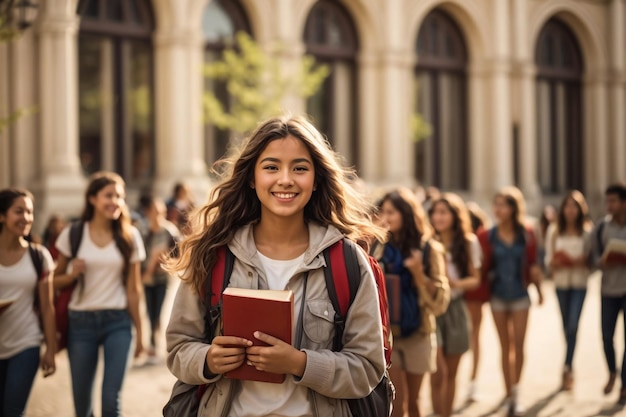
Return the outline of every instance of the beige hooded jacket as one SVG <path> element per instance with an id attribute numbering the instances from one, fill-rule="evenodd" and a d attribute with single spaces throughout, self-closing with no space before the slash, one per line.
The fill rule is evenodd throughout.
<path id="1" fill-rule="evenodd" d="M 325 264 L 322 251 L 344 237 L 336 228 L 309 224 L 309 247 L 304 255 L 303 263 L 286 286 L 295 293 L 294 320 L 298 320 L 300 308 L 304 272 L 309 271 L 303 320 L 303 333 L 301 350 L 307 353 L 306 369 L 302 378 L 291 376 L 295 382 L 308 388 L 313 412 L 316 417 L 351 417 L 347 402 L 340 399 L 365 397 L 378 384 L 385 370 L 381 324 L 377 289 L 368 260 L 359 250 L 359 261 L 361 273 L 361 284 L 347 317 L 343 339 L 343 349 L 339 352 L 331 351 L 334 334 L 334 310 L 326 289 L 323 268 Z M 210 345 L 203 342 L 204 320 L 205 309 L 202 301 L 189 284 L 182 282 L 178 290 L 166 334 L 168 355 L 167 362 L 170 371 L 183 382 L 190 384 L 210 384 L 201 401 L 198 417 L 227 416 L 233 399 L 240 387 L 239 382 L 219 375 L 211 379 L 206 379 L 203 372 L 207 353 Z M 261 262 L 258 257 L 251 226 L 246 226 L 237 231 L 229 247 L 236 258 L 229 286 L 242 288 L 267 289 L 268 285 Z"/>

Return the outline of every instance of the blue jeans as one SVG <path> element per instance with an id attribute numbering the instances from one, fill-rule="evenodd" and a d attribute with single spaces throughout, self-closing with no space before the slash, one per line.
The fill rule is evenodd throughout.
<path id="1" fill-rule="evenodd" d="M 584 301 L 586 294 L 586 289 L 575 289 L 557 289 L 556 293 L 560 307 L 567 348 L 566 352 L 565 365 L 571 369 L 576 342 L 580 316 L 582 311 Z"/>
<path id="2" fill-rule="evenodd" d="M 144 291 L 147 313 L 151 326 L 150 339 L 150 343 L 153 348 L 155 345 L 155 330 L 160 327 L 160 316 L 167 288 L 167 284 L 159 284 L 155 285 L 144 285 Z"/>
<path id="3" fill-rule="evenodd" d="M 618 316 L 621 309 L 625 319 L 626 319 L 626 296 L 614 297 L 602 296 L 601 301 L 601 320 L 603 343 L 605 356 L 610 373 L 616 373 L 616 358 L 613 340 Z M 625 349 L 622 361 L 621 379 L 622 387 L 626 388 L 626 349 Z M 624 322 L 626 328 L 626 320 Z"/>
<path id="4" fill-rule="evenodd" d="M 94 380 L 98 361 L 99 347 L 102 346 L 104 355 L 104 371 L 102 387 L 102 417 L 117 417 L 121 415 L 119 401 L 120 394 L 126 370 L 132 336 L 130 316 L 126 310 L 101 310 L 97 311 L 69 311 L 68 353 L 72 380 L 73 397 L 76 417 L 93 417 L 92 401 Z"/>
<path id="5" fill-rule="evenodd" d="M 28 348 L 9 358 L 0 360 L 0 415 L 4 417 L 19 417 L 23 416 L 28 398 L 39 366 L 40 358 L 40 349 L 38 345 L 37 347 Z"/>

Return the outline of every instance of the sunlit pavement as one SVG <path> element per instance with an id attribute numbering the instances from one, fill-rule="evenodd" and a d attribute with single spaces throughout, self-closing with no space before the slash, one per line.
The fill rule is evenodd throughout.
<path id="1" fill-rule="evenodd" d="M 572 393 L 558 393 L 565 350 L 558 307 L 553 287 L 549 282 L 544 285 L 545 301 L 543 306 L 534 305 L 531 311 L 526 346 L 526 363 L 521 384 L 521 401 L 526 409 L 526 416 L 561 417 L 626 416 L 626 410 L 615 407 L 620 387 L 619 381 L 610 396 L 602 396 L 602 389 L 607 378 L 606 367 L 602 352 L 600 321 L 599 278 L 595 275 L 590 281 L 589 290 L 583 310 L 574 365 L 575 375 L 575 386 Z M 484 312 L 484 321 L 481 336 L 483 350 L 478 383 L 478 402 L 466 404 L 470 357 L 466 354 L 462 361 L 458 382 L 457 415 L 482 417 L 506 415 L 505 409 L 497 409 L 504 396 L 503 384 L 500 369 L 500 358 L 499 345 L 490 312 L 486 306 Z M 167 401 L 174 379 L 162 363 L 158 365 L 132 366 L 128 373 L 122 395 L 122 406 L 124 417 L 160 416 L 163 404 Z M 30 417 L 73 417 L 68 363 L 65 353 L 58 357 L 58 371 L 49 379 L 37 378 L 26 415 Z M 431 409 L 430 404 L 429 383 L 426 378 L 421 397 L 422 410 L 428 415 Z M 623 347 L 623 328 L 621 317 L 617 327 L 616 344 L 619 364 Z M 176 285 L 172 285 L 167 295 L 164 316 L 168 315 Z M 94 399 L 96 417 L 100 417 L 99 394 Z"/>

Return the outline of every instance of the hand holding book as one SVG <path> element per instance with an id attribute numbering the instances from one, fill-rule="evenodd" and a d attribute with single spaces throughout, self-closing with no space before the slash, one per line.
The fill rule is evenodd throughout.
<path id="1" fill-rule="evenodd" d="M 252 346 L 252 342 L 243 338 L 232 336 L 216 336 L 211 343 L 211 346 L 207 353 L 206 362 L 208 368 L 211 373 L 215 375 L 226 373 L 236 369 L 242 365 L 246 357 L 246 347 Z"/>
<path id="2" fill-rule="evenodd" d="M 255 346 L 246 348 L 247 360 L 247 364 L 254 367 L 259 371 L 277 374 L 291 374 L 299 377 L 303 376 L 306 365 L 306 353 L 298 350 L 289 344 L 275 337 L 256 331 L 254 337 L 270 346 Z"/>

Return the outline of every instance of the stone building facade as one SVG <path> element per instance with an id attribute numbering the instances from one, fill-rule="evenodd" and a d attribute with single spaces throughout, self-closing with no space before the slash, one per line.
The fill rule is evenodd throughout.
<path id="1" fill-rule="evenodd" d="M 87 174 L 97 169 L 116 170 L 127 179 L 131 197 L 148 187 L 166 195 L 175 181 L 187 181 L 203 198 L 211 183 L 207 168 L 225 151 L 230 135 L 202 123 L 202 91 L 213 88 L 228 103 L 223 86 L 212 85 L 202 77 L 202 64 L 216 59 L 237 30 L 245 30 L 262 45 L 282 45 L 276 58 L 288 69 L 304 54 L 311 54 L 332 70 L 319 93 L 307 100 L 289 100 L 284 106 L 293 113 L 308 112 L 338 150 L 357 167 L 363 180 L 377 185 L 426 183 L 485 202 L 498 187 L 517 183 L 535 207 L 571 188 L 582 189 L 598 207 L 603 187 L 610 181 L 626 179 L 626 0 L 40 0 L 37 22 L 14 41 L 0 45 L 0 112 L 6 115 L 19 108 L 36 109 L 0 134 L 0 187 L 19 185 L 35 191 L 39 213 L 78 213 Z M 411 117 L 418 110 L 430 124 L 432 135 L 417 142 L 412 140 Z"/>

